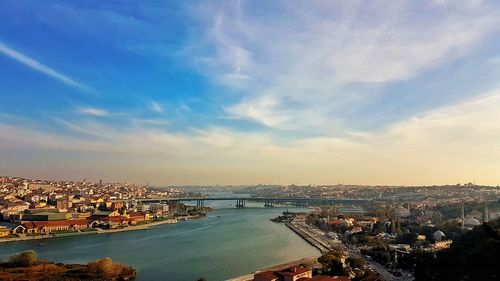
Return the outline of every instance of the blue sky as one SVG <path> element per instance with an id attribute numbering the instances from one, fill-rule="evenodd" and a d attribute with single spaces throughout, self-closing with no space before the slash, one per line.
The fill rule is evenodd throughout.
<path id="1" fill-rule="evenodd" d="M 94 1 L 2 1 L 0 5 L 0 130 L 1 172 L 11 175 L 51 178 L 88 178 L 166 184 L 310 183 L 425 184 L 476 181 L 491 184 L 499 184 L 500 147 L 495 140 L 500 136 L 500 80 L 500 5 L 495 1 L 305 1 Z"/>

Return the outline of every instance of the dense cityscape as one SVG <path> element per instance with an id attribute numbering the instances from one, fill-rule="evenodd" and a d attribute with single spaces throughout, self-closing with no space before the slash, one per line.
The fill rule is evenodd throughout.
<path id="1" fill-rule="evenodd" d="M 63 182 L 36 180 L 17 178 L 1 177 L 0 200 L 0 212 L 4 221 L 15 223 L 10 227 L 2 226 L 1 235 L 8 241 L 10 236 L 15 240 L 43 238 L 49 235 L 57 236 L 84 235 L 96 234 L 95 229 L 122 229 L 126 226 L 134 226 L 142 228 L 152 222 L 159 223 L 175 223 L 178 218 L 186 219 L 203 215 L 205 210 L 196 207 L 188 208 L 182 204 L 131 204 L 135 199 L 179 197 L 194 195 L 170 188 L 162 189 L 155 189 L 145 185 L 122 184 L 114 183 L 107 184 L 86 182 Z"/>
<path id="2" fill-rule="evenodd" d="M 450 273 L 444 277 L 434 271 L 430 274 L 429 264 L 437 264 L 442 256 L 458 250 L 452 245 L 464 242 L 471 233 L 480 232 L 482 228 L 497 229 L 500 223 L 500 187 L 480 186 L 471 183 L 431 187 L 334 185 L 328 186 L 269 186 L 263 185 L 247 186 L 213 187 L 183 186 L 156 188 L 144 185 L 79 181 L 55 181 L 5 177 L 1 178 L 0 195 L 0 210 L 3 222 L 0 228 L 0 242 L 82 236 L 136 230 L 143 230 L 156 225 L 177 223 L 182 220 L 201 219 L 212 209 L 203 205 L 215 191 L 236 196 L 243 194 L 246 201 L 258 201 L 268 197 L 265 207 L 286 208 L 281 215 L 270 220 L 276 223 L 284 223 L 287 227 L 322 253 L 321 257 L 310 259 L 304 258 L 295 263 L 287 263 L 281 266 L 277 265 L 232 279 L 265 281 L 306 279 L 302 280 L 444 280 Z M 493 276 L 486 267 L 489 262 L 481 262 L 481 270 L 477 269 L 469 278 L 487 278 Z M 314 200 L 332 198 L 339 200 L 332 204 L 324 204 Z M 291 211 L 299 205 L 306 210 L 298 212 Z M 475 239 L 496 239 L 494 235 Z M 196 198 L 196 205 L 191 204 L 192 199 Z M 360 201 L 341 201 L 355 199 Z M 480 246 L 483 241 L 476 241 Z"/>

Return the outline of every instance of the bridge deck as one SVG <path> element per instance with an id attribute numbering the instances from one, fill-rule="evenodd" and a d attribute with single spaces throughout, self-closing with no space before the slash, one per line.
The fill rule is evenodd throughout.
<path id="1" fill-rule="evenodd" d="M 264 202 L 268 201 L 275 202 L 321 202 L 336 203 L 334 202 L 343 203 L 363 203 L 370 202 L 370 199 L 360 199 L 338 198 L 319 198 L 297 197 L 189 197 L 187 198 L 151 198 L 129 199 L 111 200 L 121 202 L 125 201 L 146 202 L 173 201 L 196 201 L 200 200 L 207 201 L 234 201 L 241 200 L 257 202 Z"/>

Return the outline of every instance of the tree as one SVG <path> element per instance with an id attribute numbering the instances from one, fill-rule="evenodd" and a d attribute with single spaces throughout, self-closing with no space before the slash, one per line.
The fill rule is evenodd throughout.
<path id="1" fill-rule="evenodd" d="M 441 280 L 498 280 L 498 261 L 500 258 L 500 219 L 493 222 L 481 225 L 466 233 L 461 235 L 459 239 L 455 240 L 449 249 L 438 252 L 436 257 L 429 255 L 425 255 L 416 260 L 415 277 L 417 281 L 424 280 L 428 281 Z"/>
<path id="2" fill-rule="evenodd" d="M 102 203 L 104 204 L 100 204 L 98 207 L 98 210 L 101 211 L 108 211 L 108 210 L 106 206 L 106 204 Z"/>
<path id="3" fill-rule="evenodd" d="M 364 267 L 362 266 L 366 264 L 366 261 L 360 258 L 350 257 L 346 259 L 346 261 L 352 269 L 353 268 L 359 268 Z"/>
<path id="4" fill-rule="evenodd" d="M 323 254 L 318 260 L 323 266 L 323 274 L 326 274 L 334 276 L 342 275 L 346 275 L 346 273 L 344 269 L 344 265 L 342 261 L 342 257 L 343 257 L 341 253 L 336 251 L 330 251 L 330 252 Z"/>
<path id="5" fill-rule="evenodd" d="M 396 226 L 394 220 L 391 220 L 390 223 L 389 230 L 390 228 L 390 233 L 392 234 L 396 233 Z"/>
<path id="6" fill-rule="evenodd" d="M 416 233 L 405 233 L 397 237 L 396 242 L 396 243 L 401 244 L 408 244 L 412 245 L 416 243 L 418 239 L 418 234 Z"/>
<path id="7" fill-rule="evenodd" d="M 395 233 L 400 234 L 402 233 L 401 226 L 399 221 L 398 219 L 395 223 Z"/>

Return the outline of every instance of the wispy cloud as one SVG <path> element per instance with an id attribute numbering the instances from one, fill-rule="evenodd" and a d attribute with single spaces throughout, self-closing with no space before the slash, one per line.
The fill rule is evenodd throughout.
<path id="1" fill-rule="evenodd" d="M 95 175 L 106 172 L 108 176 L 127 176 L 126 180 L 187 184 L 224 184 L 269 182 L 288 183 L 331 183 L 342 179 L 349 183 L 394 184 L 431 184 L 465 182 L 475 178 L 483 183 L 496 184 L 500 181 L 498 175 L 500 152 L 498 148 L 500 110 L 500 89 L 462 103 L 430 111 L 397 123 L 379 132 L 369 133 L 352 132 L 351 137 L 338 138 L 330 137 L 313 137 L 294 140 L 286 140 L 272 133 L 244 132 L 217 127 L 212 127 L 177 133 L 147 125 L 130 128 L 118 128 L 99 122 L 64 122 L 69 129 L 78 133 L 86 133 L 90 138 L 83 139 L 74 136 L 0 123 L 0 129 L 10 132 L 0 136 L 0 147 L 6 151 L 33 149 L 40 151 L 51 151 L 51 160 L 67 157 L 53 152 L 69 151 L 80 161 L 68 161 L 80 163 L 85 155 L 92 155 L 82 168 L 81 174 Z M 5 172 L 13 169 L 7 162 L 0 162 L 0 166 Z M 47 169 L 44 164 L 34 169 Z"/>
<path id="2" fill-rule="evenodd" d="M 87 107 L 82 107 L 84 108 L 79 108 L 78 111 L 83 114 L 91 115 L 101 117 L 107 116 L 109 114 L 107 110 L 97 108 Z"/>
<path id="3" fill-rule="evenodd" d="M 342 115 L 349 112 L 350 106 L 371 99 L 373 88 L 410 80 L 422 74 L 460 59 L 472 52 L 500 28 L 498 8 L 476 1 L 475 5 L 452 5 L 451 1 L 427 2 L 420 7 L 409 2 L 380 1 L 330 1 L 321 3 L 278 1 L 278 4 L 258 8 L 261 13 L 254 13 L 255 6 L 250 1 L 231 5 L 201 5 L 199 15 L 210 27 L 205 30 L 205 36 L 197 36 L 190 45 L 200 44 L 203 48 L 191 50 L 193 55 L 209 77 L 222 84 L 239 90 L 242 95 L 240 101 L 226 106 L 225 110 L 231 117 L 254 122 L 273 128 L 285 129 L 316 128 L 320 130 L 331 129 L 328 125 L 332 119 L 342 119 Z M 362 86 L 371 88 L 367 91 Z M 433 16 L 428 15 L 431 10 Z"/>
<path id="4" fill-rule="evenodd" d="M 162 105 L 155 101 L 151 101 L 150 107 L 151 111 L 158 113 L 160 113 L 164 111 L 164 109 Z"/>
<path id="5" fill-rule="evenodd" d="M 68 85 L 74 88 L 88 92 L 93 92 L 93 90 L 85 85 L 76 81 L 69 77 L 51 68 L 28 56 L 22 53 L 11 48 L 4 43 L 0 43 L 0 52 L 9 57 L 19 62 L 24 64 L 33 69 L 43 73 L 56 79 L 63 83 Z"/>

